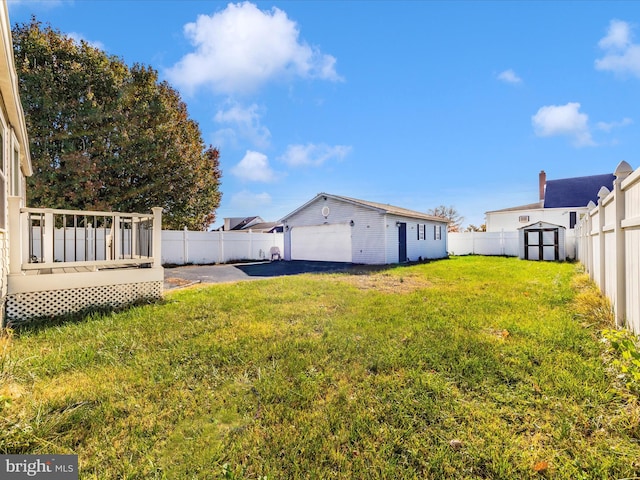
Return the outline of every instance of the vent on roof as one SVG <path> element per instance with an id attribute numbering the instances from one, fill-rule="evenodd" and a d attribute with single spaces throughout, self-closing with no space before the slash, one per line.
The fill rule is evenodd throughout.
<path id="1" fill-rule="evenodd" d="M 524 223 L 529 222 L 530 218 L 528 215 L 523 215 L 519 216 L 519 221 L 520 223 Z"/>

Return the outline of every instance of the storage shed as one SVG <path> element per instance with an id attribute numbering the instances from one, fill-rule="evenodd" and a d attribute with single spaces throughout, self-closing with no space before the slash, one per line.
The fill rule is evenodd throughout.
<path id="1" fill-rule="evenodd" d="M 364 264 L 387 264 L 447 257 L 447 220 L 423 213 L 389 205 L 325 193 L 320 193 L 314 198 L 280 220 L 284 227 L 284 259 L 346 262 Z"/>
<path id="2" fill-rule="evenodd" d="M 537 222 L 520 228 L 519 232 L 520 258 L 527 260 L 536 260 L 557 261 L 566 259 L 565 247 L 566 227 L 544 222 Z"/>

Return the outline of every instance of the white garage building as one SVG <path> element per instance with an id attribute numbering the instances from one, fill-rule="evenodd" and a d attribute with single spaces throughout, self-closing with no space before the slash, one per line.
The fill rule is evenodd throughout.
<path id="1" fill-rule="evenodd" d="M 311 200 L 280 220 L 284 227 L 284 259 L 346 262 L 362 264 L 387 264 L 447 257 L 447 220 L 423 213 L 384 204 L 324 193 L 320 193 Z"/>

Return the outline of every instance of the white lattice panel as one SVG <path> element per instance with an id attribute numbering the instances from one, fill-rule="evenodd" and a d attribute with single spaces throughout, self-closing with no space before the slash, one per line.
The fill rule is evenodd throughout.
<path id="1" fill-rule="evenodd" d="M 73 313 L 92 308 L 119 308 L 143 300 L 161 298 L 163 286 L 162 282 L 147 282 L 141 283 L 91 287 L 12 294 L 7 296 L 5 312 L 7 323 L 15 324 L 43 317 L 53 317 Z"/>

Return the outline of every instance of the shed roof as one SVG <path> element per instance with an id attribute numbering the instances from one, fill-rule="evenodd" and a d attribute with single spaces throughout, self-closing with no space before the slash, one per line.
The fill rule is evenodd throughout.
<path id="1" fill-rule="evenodd" d="M 450 223 L 447 219 L 412 210 L 381 203 L 368 201 L 364 200 L 321 192 L 308 202 L 281 219 L 283 221 L 303 209 L 316 200 L 321 197 L 326 197 L 378 211 L 383 214 L 392 214 L 400 216 L 432 221 L 446 223 Z"/>
<path id="2" fill-rule="evenodd" d="M 598 175 L 551 180 L 546 181 L 544 208 L 585 207 L 592 200 L 596 205 L 598 201 L 598 193 L 602 186 L 612 190 L 615 177 L 613 174 Z"/>
<path id="3" fill-rule="evenodd" d="M 559 229 L 566 230 L 566 227 L 564 226 L 551 223 L 547 222 L 540 221 L 521 227 L 518 228 L 518 230 L 541 229 L 539 228 L 546 229 L 546 228 Z"/>

